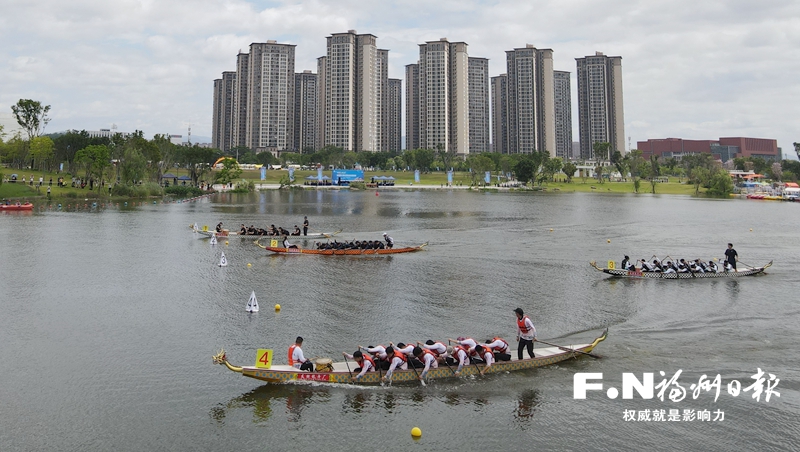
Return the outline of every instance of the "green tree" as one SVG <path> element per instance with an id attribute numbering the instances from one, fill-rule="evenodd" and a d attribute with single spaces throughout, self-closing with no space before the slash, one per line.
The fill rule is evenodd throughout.
<path id="1" fill-rule="evenodd" d="M 657 181 L 660 176 L 660 167 L 658 161 L 658 155 L 653 154 L 650 158 L 650 165 L 649 172 L 648 176 L 650 180 L 652 194 L 656 194 L 656 187 Z"/>
<path id="2" fill-rule="evenodd" d="M 413 155 L 414 167 L 423 171 L 428 171 L 430 168 L 435 158 L 435 154 L 433 150 L 429 149 L 420 148 L 413 151 Z"/>
<path id="3" fill-rule="evenodd" d="M 119 177 L 122 184 L 127 185 L 133 185 L 141 181 L 145 178 L 147 170 L 147 163 L 146 159 L 140 150 L 132 146 L 125 146 L 122 157 L 119 163 Z"/>
<path id="4" fill-rule="evenodd" d="M 491 158 L 482 154 L 474 155 L 467 158 L 466 162 L 471 169 L 471 175 L 472 185 L 479 185 L 484 180 L 485 172 L 490 171 L 494 168 L 494 163 Z"/>
<path id="5" fill-rule="evenodd" d="M 227 185 L 240 177 L 242 172 L 237 161 L 231 158 L 227 158 L 222 161 L 223 168 L 217 171 L 214 179 L 216 183 Z"/>
<path id="6" fill-rule="evenodd" d="M 603 173 L 603 165 L 606 160 L 609 160 L 610 156 L 611 144 L 607 142 L 593 142 L 593 153 L 596 164 L 595 168 L 595 172 L 599 182 L 602 183 L 604 182 L 602 175 Z"/>
<path id="7" fill-rule="evenodd" d="M 75 162 L 84 167 L 86 179 L 95 179 L 100 183 L 102 183 L 106 174 L 106 170 L 110 165 L 110 151 L 107 145 L 90 145 L 85 148 L 78 151 L 75 157 Z"/>
<path id="8" fill-rule="evenodd" d="M 156 134 L 153 139 L 152 142 L 157 150 L 159 159 L 155 165 L 158 169 L 157 175 L 159 177 L 169 171 L 174 166 L 180 146 L 172 143 L 168 135 Z"/>
<path id="9" fill-rule="evenodd" d="M 695 195 L 698 195 L 700 186 L 707 185 L 710 181 L 712 173 L 708 168 L 702 166 L 699 166 L 692 168 L 689 174 L 690 181 L 695 187 Z"/>
<path id="10" fill-rule="evenodd" d="M 188 146 L 181 147 L 177 161 L 185 168 L 189 171 L 193 184 L 196 186 L 206 173 L 211 172 L 211 166 L 219 155 L 218 151 L 213 149 L 200 147 L 196 144 L 190 147 Z"/>
<path id="11" fill-rule="evenodd" d="M 550 181 L 554 180 L 554 176 L 562 170 L 563 166 L 563 162 L 561 158 L 557 157 L 553 157 L 545 160 L 543 165 L 542 178 Z"/>
<path id="12" fill-rule="evenodd" d="M 775 180 L 776 181 L 781 181 L 782 176 L 783 172 L 781 163 L 779 162 L 774 162 L 770 167 L 769 171 L 771 179 Z"/>
<path id="13" fill-rule="evenodd" d="M 34 168 L 44 169 L 45 164 L 53 158 L 54 154 L 54 143 L 52 139 L 46 136 L 42 137 L 34 137 L 30 143 L 30 156 L 34 162 Z"/>
<path id="14" fill-rule="evenodd" d="M 441 143 L 436 146 L 436 152 L 437 156 L 441 159 L 445 170 L 449 169 L 453 166 L 453 162 L 456 157 L 456 150 L 453 148 L 449 149 L 445 149 L 444 145 Z"/>
<path id="15" fill-rule="evenodd" d="M 23 168 L 23 162 L 27 161 L 27 157 L 29 152 L 29 148 L 28 143 L 24 141 L 19 133 L 16 133 L 12 138 L 5 143 L 2 149 L 2 161 L 9 163 L 12 168 Z"/>
<path id="16" fill-rule="evenodd" d="M 27 133 L 29 141 L 41 134 L 50 120 L 47 116 L 51 108 L 49 105 L 43 106 L 41 102 L 28 99 L 20 99 L 16 104 L 11 106 L 13 114 L 17 122 L 23 130 Z"/>
<path id="17" fill-rule="evenodd" d="M 342 167 L 347 169 L 349 168 L 353 168 L 358 159 L 357 153 L 351 151 L 343 154 L 341 159 L 341 163 Z"/>
<path id="18" fill-rule="evenodd" d="M 520 156 L 518 161 L 514 168 L 514 171 L 517 179 L 525 184 L 529 182 L 536 182 L 542 164 L 549 155 L 538 151 L 534 151 L 530 154 Z"/>
<path id="19" fill-rule="evenodd" d="M 727 196 L 733 192 L 734 186 L 728 171 L 718 167 L 711 176 L 707 193 L 716 196 Z"/>
<path id="20" fill-rule="evenodd" d="M 748 158 L 753 162 L 753 170 L 757 173 L 761 174 L 765 174 L 768 170 L 770 165 L 767 160 L 761 157 L 752 157 Z"/>
<path id="21" fill-rule="evenodd" d="M 574 163 L 568 161 L 568 162 L 564 163 L 562 170 L 565 174 L 567 183 L 571 183 L 573 177 L 577 169 L 577 167 Z"/>
<path id="22" fill-rule="evenodd" d="M 497 167 L 504 176 L 512 172 L 517 161 L 516 155 L 501 154 Z"/>
<path id="23" fill-rule="evenodd" d="M 75 158 L 75 153 L 91 144 L 98 144 L 92 143 L 87 131 L 83 130 L 81 131 L 71 130 L 54 139 L 54 157 L 57 162 L 62 162 L 66 163 L 67 171 L 73 174 L 74 170 L 73 165 Z"/>
<path id="24" fill-rule="evenodd" d="M 270 152 L 262 152 L 255 155 L 255 160 L 257 161 L 253 163 L 259 163 L 263 165 L 268 165 L 277 164 L 281 161 Z M 304 153 L 303 157 L 307 156 Z M 300 164 L 305 164 L 304 162 Z"/>
<path id="25" fill-rule="evenodd" d="M 280 160 L 281 165 L 285 167 L 289 164 L 300 164 L 302 158 L 301 154 L 292 152 L 285 152 L 281 153 Z"/>

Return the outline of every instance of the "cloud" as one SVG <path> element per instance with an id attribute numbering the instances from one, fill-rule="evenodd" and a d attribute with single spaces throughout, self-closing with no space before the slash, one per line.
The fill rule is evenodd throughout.
<path id="1" fill-rule="evenodd" d="M 0 26 L 0 77 L 4 82 L 0 104 L 6 112 L 20 98 L 34 98 L 52 106 L 49 131 L 68 129 L 97 129 L 115 123 L 125 132 L 138 128 L 147 133 L 183 133 L 189 123 L 195 135 L 211 136 L 212 83 L 224 71 L 234 71 L 238 51 L 248 52 L 250 43 L 271 39 L 296 45 L 296 70 L 316 69 L 316 58 L 325 54 L 325 36 L 350 29 L 378 36 L 378 47 L 390 49 L 389 77 L 404 78 L 404 65 L 417 62 L 419 43 L 444 37 L 469 43 L 469 55 L 490 58 L 490 76 L 505 72 L 505 51 L 530 44 L 554 50 L 554 68 L 575 73 L 575 59 L 598 51 L 623 57 L 626 134 L 634 141 L 663 137 L 706 138 L 735 135 L 775 138 L 786 151 L 796 137 L 796 104 L 800 94 L 795 80 L 800 68 L 800 2 L 781 0 L 711 2 L 622 0 L 607 3 L 594 0 L 549 0 L 534 2 L 461 0 L 364 2 L 360 0 L 320 1 L 172 0 L 69 1 L 41 0 L 4 5 Z M 577 86 L 573 75 L 573 113 L 577 119 Z"/>

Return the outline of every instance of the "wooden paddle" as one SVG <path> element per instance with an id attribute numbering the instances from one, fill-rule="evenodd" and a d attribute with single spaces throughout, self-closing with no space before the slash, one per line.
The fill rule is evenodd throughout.
<path id="1" fill-rule="evenodd" d="M 687 263 L 685 264 L 687 269 L 691 274 L 693 278 L 696 278 L 696 276 L 694 272 L 692 270 L 689 264 L 690 263 Z"/>
<path id="2" fill-rule="evenodd" d="M 539 342 L 552 346 L 556 347 L 563 350 L 566 350 L 579 353 L 590 356 L 596 359 L 601 359 L 602 357 L 598 355 L 594 355 L 590 353 L 585 352 L 575 349 L 550 343 L 540 340 L 537 339 L 536 341 Z"/>
<path id="3" fill-rule="evenodd" d="M 417 378 L 418 379 L 419 379 L 421 384 L 423 387 L 427 385 L 426 384 L 424 380 L 420 378 L 418 372 L 417 372 L 415 367 L 412 362 L 411 363 L 410 360 L 407 363 L 409 367 L 411 367 L 415 374 Z"/>
<path id="4" fill-rule="evenodd" d="M 343 351 L 344 360 L 348 369 L 348 371 L 350 375 L 351 382 L 352 384 L 353 378 L 352 373 L 349 367 L 349 364 L 346 353 L 344 352 Z"/>

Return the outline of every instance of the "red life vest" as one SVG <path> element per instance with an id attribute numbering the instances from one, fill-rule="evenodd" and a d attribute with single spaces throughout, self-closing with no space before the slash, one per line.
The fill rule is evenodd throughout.
<path id="1" fill-rule="evenodd" d="M 497 353 L 505 353 L 507 350 L 509 346 L 508 342 L 503 339 L 499 337 L 494 337 L 492 341 L 493 342 L 495 342 L 499 340 L 503 342 L 503 346 L 495 348 L 493 351 Z"/>
<path id="2" fill-rule="evenodd" d="M 524 315 L 522 318 L 517 320 L 517 323 L 520 330 L 522 334 L 527 334 L 530 330 L 526 325 L 525 323 L 526 319 L 529 319 L 527 315 Z"/>
<path id="3" fill-rule="evenodd" d="M 420 360 L 420 361 L 424 363 L 425 361 L 425 355 L 428 354 L 432 356 L 433 356 L 434 360 L 436 360 L 438 356 L 437 354 L 430 350 L 423 348 L 422 347 L 423 354 L 416 358 Z"/>
<path id="4" fill-rule="evenodd" d="M 290 346 L 288 350 L 288 362 L 290 366 L 293 366 L 294 365 L 293 354 L 294 349 L 297 347 L 297 344 L 294 344 Z"/>
<path id="5" fill-rule="evenodd" d="M 371 371 L 375 371 L 376 368 L 375 363 L 372 357 L 367 354 L 362 356 L 362 359 L 368 361 L 371 365 Z M 362 363 L 361 365 L 362 369 L 364 366 Z"/>
<path id="6" fill-rule="evenodd" d="M 456 360 L 460 361 L 459 355 L 458 352 L 460 350 L 464 352 L 468 359 L 469 357 L 469 352 L 468 348 L 460 345 L 455 345 L 454 348 L 453 356 Z"/>
<path id="7" fill-rule="evenodd" d="M 407 358 L 405 354 L 397 350 L 395 350 L 393 355 L 391 359 L 390 358 L 390 362 L 393 361 L 394 358 L 397 357 L 401 358 L 404 363 L 407 363 Z"/>

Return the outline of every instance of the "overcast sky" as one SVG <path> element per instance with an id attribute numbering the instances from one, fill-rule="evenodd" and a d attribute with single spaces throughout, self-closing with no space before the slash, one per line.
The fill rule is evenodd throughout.
<path id="1" fill-rule="evenodd" d="M 505 72 L 505 51 L 528 44 L 554 50 L 554 68 L 572 72 L 574 140 L 578 140 L 576 67 L 575 58 L 600 52 L 622 58 L 625 132 L 632 142 L 653 138 L 715 139 L 722 136 L 774 138 L 786 153 L 800 137 L 798 110 L 800 97 L 800 0 L 738 0 L 716 1 L 659 0 L 457 1 L 385 1 L 344 0 L 330 1 L 188 0 L 5 0 L 0 17 L 0 118 L 9 130 L 10 106 L 24 97 L 52 105 L 47 133 L 73 129 L 95 130 L 116 125 L 119 131 L 144 130 L 146 137 L 161 132 L 186 135 L 190 124 L 193 137 L 211 137 L 213 81 L 224 71 L 234 71 L 238 50 L 247 52 L 250 43 L 268 40 L 296 44 L 296 71 L 316 70 L 316 58 L 325 54 L 326 36 L 351 29 L 378 36 L 378 48 L 390 49 L 389 77 L 404 78 L 404 65 L 417 62 L 419 43 L 444 37 L 468 43 L 470 56 L 490 58 L 490 77 Z"/>

